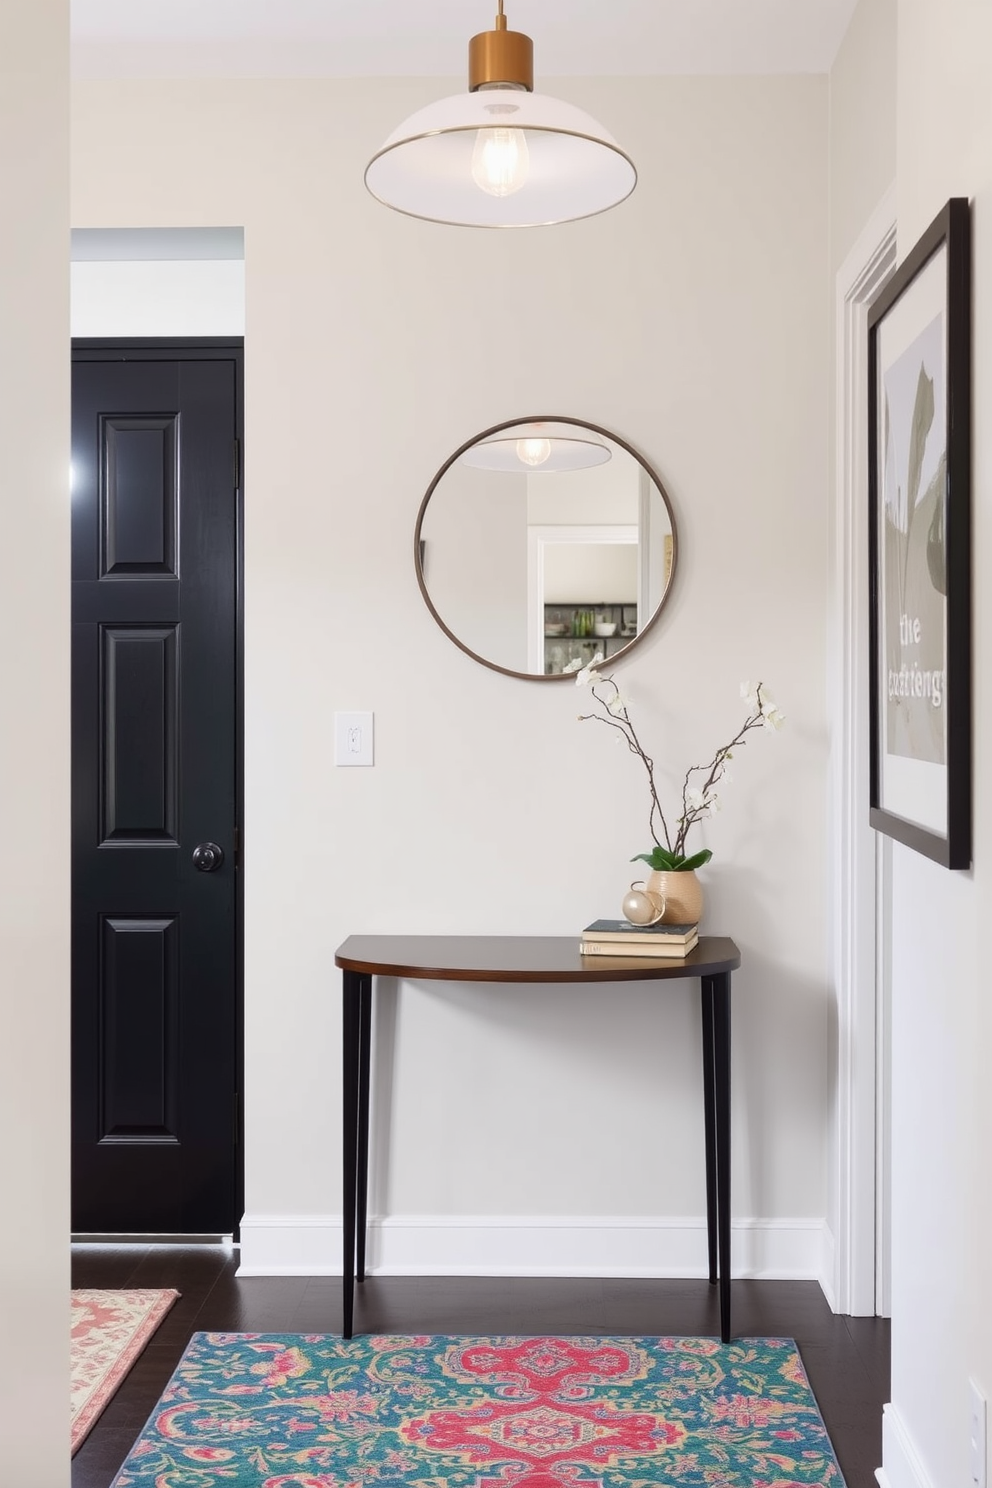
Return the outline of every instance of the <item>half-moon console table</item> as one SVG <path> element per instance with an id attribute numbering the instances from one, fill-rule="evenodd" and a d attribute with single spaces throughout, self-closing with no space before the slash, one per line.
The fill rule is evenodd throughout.
<path id="1" fill-rule="evenodd" d="M 702 937 L 686 958 L 669 960 L 579 955 L 578 937 L 436 936 L 361 935 L 347 938 L 334 955 L 343 975 L 343 1338 L 353 1334 L 355 1280 L 365 1280 L 368 1174 L 371 1018 L 373 979 L 375 975 L 421 980 L 500 983 L 565 983 L 700 979 L 701 992 L 709 1282 L 719 1285 L 721 1339 L 730 1342 L 730 1145 L 730 974 L 740 966 L 740 952 L 729 938 Z"/>

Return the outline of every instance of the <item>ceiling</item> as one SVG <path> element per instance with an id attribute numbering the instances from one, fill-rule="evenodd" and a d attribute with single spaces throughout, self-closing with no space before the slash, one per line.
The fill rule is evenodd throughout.
<path id="1" fill-rule="evenodd" d="M 497 0 L 71 0 L 75 76 L 465 76 L 469 35 L 492 28 Z M 534 38 L 538 91 L 545 77 L 603 75 L 819 73 L 829 70 L 857 0 L 504 0 L 510 28 L 527 32 Z"/>

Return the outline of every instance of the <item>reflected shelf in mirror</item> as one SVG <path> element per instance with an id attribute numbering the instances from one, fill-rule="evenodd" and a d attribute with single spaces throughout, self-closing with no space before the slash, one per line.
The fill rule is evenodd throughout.
<path id="1" fill-rule="evenodd" d="M 442 466 L 424 496 L 417 518 L 414 547 L 417 578 L 426 604 L 443 631 L 465 652 L 492 669 L 529 680 L 562 681 L 568 661 L 589 661 L 598 649 L 611 661 L 626 655 L 658 620 L 671 591 L 678 551 L 674 513 L 659 477 L 630 444 L 604 428 L 573 418 L 544 416 L 500 423 L 462 445 Z"/>
<path id="2" fill-rule="evenodd" d="M 544 670 L 546 675 L 560 675 L 576 660 L 587 666 L 597 654 L 610 662 L 637 632 L 637 615 L 636 604 L 602 602 L 592 605 L 584 601 L 576 604 L 545 604 L 544 645 Z"/>

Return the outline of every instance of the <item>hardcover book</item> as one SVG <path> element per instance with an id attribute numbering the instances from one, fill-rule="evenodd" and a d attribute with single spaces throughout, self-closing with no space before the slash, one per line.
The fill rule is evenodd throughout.
<path id="1" fill-rule="evenodd" d="M 613 957 L 635 957 L 646 960 L 681 959 L 698 944 L 698 936 L 692 936 L 687 941 L 669 942 L 657 938 L 652 942 L 624 940 L 603 940 L 583 937 L 580 941 L 580 955 L 601 955 Z"/>
<path id="2" fill-rule="evenodd" d="M 648 943 L 658 941 L 680 942 L 698 936 L 698 924 L 669 924 L 639 925 L 625 920 L 600 919 L 593 922 L 582 931 L 583 936 L 600 940 L 629 941 L 633 939 L 641 939 Z"/>

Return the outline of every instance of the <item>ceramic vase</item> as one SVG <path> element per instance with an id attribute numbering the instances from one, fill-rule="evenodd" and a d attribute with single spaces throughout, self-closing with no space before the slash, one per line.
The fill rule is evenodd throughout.
<path id="1" fill-rule="evenodd" d="M 660 924 L 698 924 L 703 910 L 703 892 L 695 871 L 672 872 L 655 870 L 650 873 L 646 881 L 647 893 L 663 896 L 665 900 L 665 910 Z"/>

